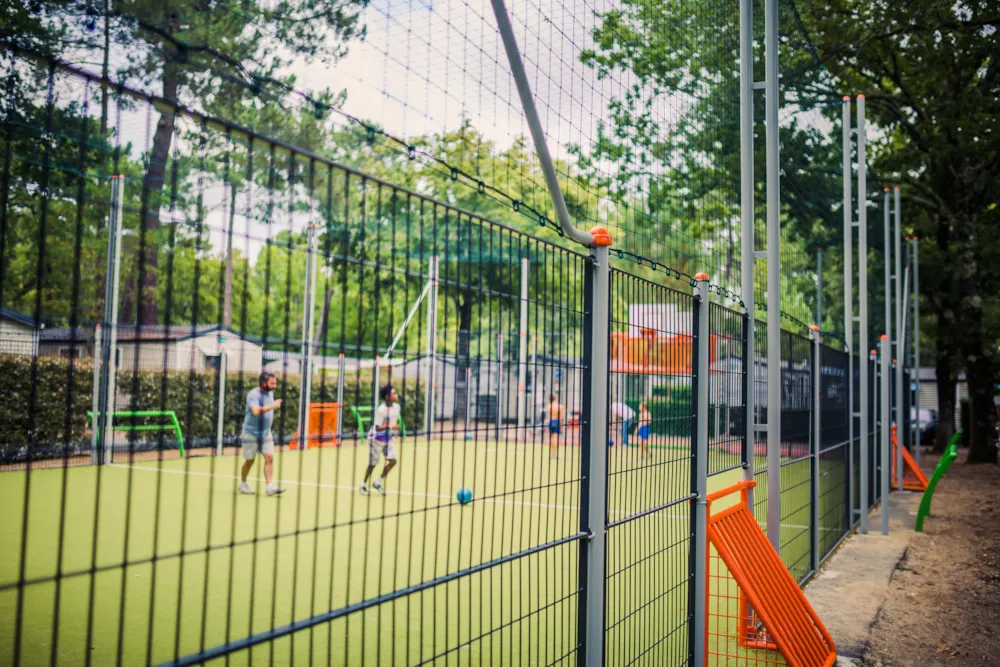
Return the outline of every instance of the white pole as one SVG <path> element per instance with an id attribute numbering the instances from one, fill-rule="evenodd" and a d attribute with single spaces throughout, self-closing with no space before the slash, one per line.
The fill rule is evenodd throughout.
<path id="1" fill-rule="evenodd" d="M 345 361 L 344 354 L 340 353 L 338 357 L 338 373 L 337 396 L 338 411 L 337 418 L 337 442 L 342 443 L 342 432 L 343 416 L 344 412 L 343 408 L 344 394 L 344 381 Z"/>
<path id="2" fill-rule="evenodd" d="M 746 347 L 743 390 L 746 404 L 743 427 L 747 453 L 743 475 L 744 480 L 753 481 L 755 472 L 756 410 L 756 367 L 754 350 L 755 330 L 755 295 L 754 284 L 755 246 L 754 223 L 755 188 L 754 177 L 754 135 L 753 0 L 740 0 L 740 128 L 741 180 L 741 293 L 746 314 Z M 748 507 L 754 508 L 754 488 L 749 488 L 748 492 Z"/>
<path id="3" fill-rule="evenodd" d="M 694 562 L 691 566 L 694 573 L 693 644 L 693 665 L 707 665 L 706 647 L 709 629 L 706 622 L 708 614 L 707 601 L 709 584 L 707 531 L 708 521 L 708 434 L 709 430 L 708 417 L 710 386 L 707 381 L 710 375 L 709 285 L 707 273 L 699 273 L 695 275 L 694 300 L 697 334 L 694 342 L 697 346 L 697 367 L 693 368 L 697 381 L 697 395 L 693 397 L 696 408 L 696 424 L 693 487 L 692 491 L 695 495 L 693 549 Z"/>
<path id="4" fill-rule="evenodd" d="M 95 329 L 93 363 L 92 413 L 91 427 L 92 431 L 91 438 L 92 464 L 98 464 L 97 450 L 100 415 L 100 379 L 102 366 L 101 361 L 103 354 L 103 345 L 101 324 L 96 324 Z"/>
<path id="5" fill-rule="evenodd" d="M 220 456 L 223 454 L 223 446 L 225 411 L 225 400 L 227 361 L 228 356 L 224 347 L 225 338 L 220 334 L 217 338 L 217 342 L 219 346 L 219 386 L 217 400 L 216 454 Z"/>
<path id="6" fill-rule="evenodd" d="M 120 279 L 120 265 L 125 175 L 112 176 L 112 184 L 109 232 L 109 264 L 108 277 L 110 289 L 106 292 L 105 317 L 109 333 L 105 349 L 105 362 L 104 397 L 102 409 L 102 446 L 105 464 L 113 462 L 113 423 L 116 394 L 118 307 Z"/>
<path id="7" fill-rule="evenodd" d="M 498 361 L 496 413 L 495 424 L 495 438 L 499 440 L 500 429 L 502 424 L 503 384 L 502 378 L 503 370 L 503 333 L 497 334 L 498 348 Z"/>
<path id="8" fill-rule="evenodd" d="M 914 370 L 916 377 L 915 401 L 917 412 L 917 430 L 915 442 L 916 462 L 920 466 L 921 444 L 921 438 L 919 420 L 921 386 L 920 369 L 920 320 L 919 263 L 919 239 L 914 235 L 913 242 L 913 252 L 914 284 L 913 288 L 914 320 L 913 326 L 914 336 Z"/>
<path id="9" fill-rule="evenodd" d="M 519 369 L 517 405 L 517 415 L 518 439 L 522 439 L 524 435 L 526 403 L 526 388 L 528 364 L 527 359 L 528 300 L 529 272 L 529 258 L 522 258 L 521 263 L 520 317 L 519 338 Z"/>
<path id="10" fill-rule="evenodd" d="M 427 355 L 430 363 L 425 393 L 425 432 L 429 440 L 433 423 L 435 386 L 436 346 L 436 325 L 438 282 L 438 256 L 431 256 L 429 264 L 429 279 L 432 285 L 428 298 L 427 318 L 428 324 Z"/>
<path id="11" fill-rule="evenodd" d="M 767 262 L 767 325 L 768 395 L 767 411 L 768 509 L 768 538 L 776 549 L 780 548 L 780 502 L 781 390 L 780 249 L 779 136 L 778 117 L 779 99 L 778 76 L 778 0 L 765 0 L 765 43 L 766 93 L 765 97 Z"/>
<path id="12" fill-rule="evenodd" d="M 868 245 L 867 241 L 866 136 L 865 101 L 864 95 L 857 95 L 858 190 L 858 217 L 859 239 L 858 259 L 859 267 L 859 359 L 861 363 L 860 374 L 860 436 L 861 448 L 860 505 L 861 533 L 868 533 L 868 517 L 869 499 L 868 495 L 869 475 L 869 437 L 872 432 L 869 411 L 869 363 L 864 359 L 869 350 L 868 341 Z"/>
<path id="13" fill-rule="evenodd" d="M 305 289 L 303 303 L 302 336 L 300 351 L 300 386 L 299 409 L 299 451 L 304 452 L 309 448 L 309 429 L 312 371 L 312 349 L 314 338 L 315 286 L 318 263 L 314 255 L 314 246 L 317 224 L 308 224 L 307 229 L 307 236 L 305 282 Z"/>
<path id="14" fill-rule="evenodd" d="M 854 500 L 853 482 L 854 476 L 854 411 L 853 360 L 854 345 L 853 341 L 854 321 L 853 298 L 853 230 L 851 135 L 851 104 L 849 95 L 842 98 L 842 174 L 843 196 L 843 257 L 844 327 L 845 342 L 848 355 L 847 393 L 848 399 L 848 466 L 850 517 L 850 522 L 853 526 L 855 512 L 853 504 Z"/>
<path id="15" fill-rule="evenodd" d="M 472 391 L 471 382 L 471 367 L 466 367 L 466 391 L 465 414 L 465 426 L 466 434 L 468 434 L 471 420 L 471 395 Z"/>
<path id="16" fill-rule="evenodd" d="M 890 430 L 889 385 L 891 381 L 889 365 L 890 343 L 888 335 L 883 333 L 880 340 L 881 392 L 880 405 L 882 421 L 881 432 L 881 504 L 882 534 L 886 536 L 889 532 L 890 447 Z"/>

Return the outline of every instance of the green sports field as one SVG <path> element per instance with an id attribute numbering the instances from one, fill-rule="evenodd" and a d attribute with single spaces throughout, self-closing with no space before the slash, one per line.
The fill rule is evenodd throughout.
<path id="1" fill-rule="evenodd" d="M 367 462 L 366 446 L 278 453 L 275 472 L 288 491 L 280 497 L 264 497 L 262 480 L 254 480 L 257 496 L 235 494 L 241 459 L 228 451 L 225 456 L 0 473 L 0 497 L 7 516 L 0 533 L 0 663 L 9 664 L 15 650 L 19 597 L 22 605 L 19 658 L 25 664 L 66 664 L 113 664 L 160 663 L 384 595 L 574 535 L 580 530 L 580 448 L 565 447 L 558 462 L 549 458 L 547 448 L 527 444 L 408 438 L 400 449 L 400 466 L 388 477 L 388 496 L 361 497 L 356 488 Z M 232 655 L 232 663 L 415 664 L 530 664 L 575 663 L 579 541 L 569 541 L 318 625 Z M 611 528 L 607 536 L 607 663 L 673 664 L 687 654 L 689 506 L 685 501 Z M 658 449 L 651 460 L 640 459 L 636 449 L 613 449 L 609 461 L 609 521 L 615 522 L 684 496 L 691 482 L 686 451 Z M 794 514 L 783 528 L 783 540 L 793 550 L 809 544 L 798 537 L 809 518 Z M 782 495 L 791 508 L 808 505 L 808 483 Z M 710 477 L 711 490 L 731 484 L 742 474 L 737 470 Z M 476 501 L 462 508 L 453 493 L 464 485 L 472 488 Z"/>

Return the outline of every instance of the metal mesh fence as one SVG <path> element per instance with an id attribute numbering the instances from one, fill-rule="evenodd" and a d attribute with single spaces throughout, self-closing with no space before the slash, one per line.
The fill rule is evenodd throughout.
<path id="1" fill-rule="evenodd" d="M 549 194 L 493 15 L 485 5 L 346 2 L 337 16 L 305 17 L 295 8 L 221 6 L 211 13 L 183 4 L 171 15 L 124 7 L 98 15 L 73 4 L 46 3 L 46 21 L 77 41 L 76 62 L 107 57 L 101 75 L 86 73 L 25 44 L 2 52 L 3 215 L 0 232 L 0 367 L 14 384 L 0 411 L 0 472 L 12 528 L 0 554 L 0 617 L 10 629 L 0 647 L 14 662 L 192 664 L 223 658 L 246 662 L 356 664 L 573 664 L 596 642 L 585 631 L 587 619 L 602 613 L 604 661 L 611 664 L 692 664 L 694 652 L 696 470 L 705 462 L 712 491 L 753 472 L 753 515 L 766 531 L 770 501 L 780 497 L 780 555 L 802 581 L 851 529 L 852 486 L 860 487 L 860 445 L 847 444 L 844 353 L 823 346 L 820 377 L 814 377 L 809 340 L 781 330 L 781 359 L 767 359 L 767 323 L 758 321 L 752 350 L 740 298 L 739 14 L 732 2 L 585 1 L 582 6 L 529 0 L 508 4 L 572 221 L 583 229 L 599 223 L 613 233 L 606 340 L 593 340 L 598 256 L 565 239 Z M 804 34 L 782 29 L 793 62 L 781 127 L 785 154 L 781 300 L 770 306 L 798 325 L 815 309 L 812 243 L 837 243 L 816 229 L 832 226 L 830 111 L 823 99 L 802 96 Z M 322 74 L 309 61 L 296 76 L 350 81 L 350 92 L 303 92 L 278 56 L 258 43 L 251 68 L 187 43 L 189 26 L 224 42 L 284 26 L 293 51 L 327 58 Z M 780 487 L 768 489 L 767 401 L 781 401 Z M 708 331 L 697 331 L 691 273 L 709 273 Z M 869 438 L 869 504 L 879 499 L 879 425 Z M 756 248 L 764 250 L 764 182 L 754 183 Z M 708 392 L 707 436 L 698 443 L 696 400 L 699 387 Z M 591 575 L 595 532 L 605 536 L 599 586 Z M 695 344 L 708 339 L 708 378 L 695 373 Z M 768 396 L 768 363 L 780 364 L 781 396 Z M 595 386 L 607 391 L 607 420 L 593 419 Z M 870 415 L 879 420 L 874 363 Z M 589 501 L 599 494 L 603 516 L 591 516 Z M 764 260 L 754 265 L 755 284 L 764 285 Z M 831 82 L 807 70 L 805 80 L 824 87 Z M 606 343 L 607 369 L 593 361 Z"/>
<path id="2" fill-rule="evenodd" d="M 693 297 L 617 270 L 611 271 L 611 297 L 608 450 L 608 493 L 606 655 L 612 665 L 651 661 L 663 664 L 684 664 L 690 648 L 692 573 L 688 566 L 692 551 L 692 515 L 694 450 L 693 353 L 695 338 Z"/>

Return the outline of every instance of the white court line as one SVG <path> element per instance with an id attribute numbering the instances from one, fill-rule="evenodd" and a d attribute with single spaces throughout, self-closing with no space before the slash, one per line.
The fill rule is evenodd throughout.
<path id="1" fill-rule="evenodd" d="M 111 467 L 132 469 L 145 471 L 239 480 L 241 476 L 217 473 L 183 470 L 142 465 L 112 463 Z M 540 508 L 543 509 L 580 510 L 578 506 L 572 506 L 497 498 L 486 498 L 472 501 L 475 502 Z M 276 483 L 306 487 L 330 489 L 357 492 L 357 487 L 344 485 L 292 480 L 275 480 Z M 388 494 L 404 496 L 443 499 L 452 500 L 452 495 L 429 493 L 415 491 L 401 491 L 387 490 Z M 656 512 L 646 515 L 660 519 L 679 520 L 689 520 L 691 515 L 660 512 Z M 809 529 L 807 525 L 782 524 L 782 528 L 802 530 Z M 636 513 L 620 510 L 610 510 L 609 515 L 620 517 Z M 834 532 L 838 529 L 821 527 L 821 531 Z M 519 491 L 515 493 L 531 493 L 528 491 Z"/>

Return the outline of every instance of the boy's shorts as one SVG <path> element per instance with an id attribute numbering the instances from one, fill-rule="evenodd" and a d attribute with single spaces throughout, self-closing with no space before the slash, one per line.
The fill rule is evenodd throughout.
<path id="1" fill-rule="evenodd" d="M 380 458 L 383 454 L 386 460 L 395 460 L 397 457 L 396 447 L 391 437 L 387 440 L 380 440 L 373 436 L 369 438 L 369 465 L 374 466 L 378 465 Z"/>
<path id="2" fill-rule="evenodd" d="M 251 435 L 244 431 L 241 432 L 242 452 L 244 460 L 254 460 L 258 452 L 265 455 L 273 455 L 274 451 L 274 446 L 273 436 L 270 431 L 264 436 L 259 436 Z"/>
<path id="3" fill-rule="evenodd" d="M 650 433 L 650 425 L 644 425 L 639 427 L 637 435 L 642 440 L 648 440 Z"/>

